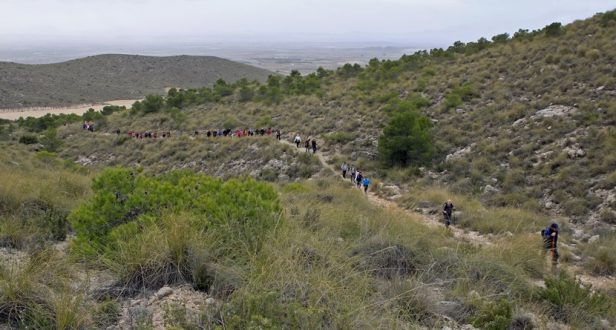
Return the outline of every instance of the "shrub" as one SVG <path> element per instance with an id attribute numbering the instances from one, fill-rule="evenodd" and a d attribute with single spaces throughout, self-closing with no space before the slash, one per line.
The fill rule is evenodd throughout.
<path id="1" fill-rule="evenodd" d="M 595 317 L 599 317 L 604 315 L 609 311 L 611 304 L 607 297 L 600 293 L 592 290 L 590 286 L 584 284 L 563 271 L 558 277 L 545 279 L 545 288 L 538 289 L 538 297 L 550 304 L 551 314 L 558 320 L 571 323 L 578 322 L 591 323 Z"/>
<path id="2" fill-rule="evenodd" d="M 562 24 L 558 22 L 555 22 L 545 27 L 544 30 L 547 36 L 554 37 L 559 36 L 563 33 L 562 28 Z"/>
<path id="3" fill-rule="evenodd" d="M 174 172 L 158 177 L 150 177 L 142 174 L 138 175 L 129 170 L 118 168 L 113 168 L 105 171 L 93 181 L 94 196 L 70 214 L 70 220 L 77 234 L 76 243 L 84 253 L 92 253 L 101 248 L 116 243 L 120 240 L 139 233 L 141 229 L 159 221 L 164 214 L 175 214 L 186 212 L 199 216 L 199 220 L 194 224 L 198 230 L 220 230 L 227 231 L 224 237 L 230 240 L 241 239 L 244 244 L 254 250 L 260 246 L 262 233 L 275 225 L 280 207 L 275 191 L 267 184 L 250 179 L 233 179 L 225 182 L 202 175 L 185 172 Z"/>
<path id="4" fill-rule="evenodd" d="M 379 137 L 378 150 L 381 158 L 388 166 L 400 165 L 404 166 L 412 164 L 419 165 L 427 163 L 431 160 L 434 149 L 432 143 L 432 136 L 431 132 L 432 124 L 429 118 L 409 109 L 405 111 L 394 113 L 387 127 L 383 130 L 383 134 Z"/>
<path id="5" fill-rule="evenodd" d="M 495 330 L 507 329 L 511 323 L 512 319 L 512 306 L 507 300 L 501 299 L 498 303 L 494 304 L 493 303 L 485 304 L 479 312 L 479 315 L 475 317 L 472 323 L 474 326 L 482 329 Z"/>
<path id="6" fill-rule="evenodd" d="M 584 250 L 590 257 L 586 260 L 586 265 L 595 275 L 608 276 L 616 274 L 616 257 L 613 252 L 616 247 L 616 236 L 612 234 L 612 235 L 603 236 L 598 241 L 588 245 Z"/>
<path id="7" fill-rule="evenodd" d="M 32 144 L 36 144 L 40 141 L 38 141 L 38 137 L 34 135 L 22 135 L 19 139 L 19 143 L 25 144 L 28 145 Z"/>

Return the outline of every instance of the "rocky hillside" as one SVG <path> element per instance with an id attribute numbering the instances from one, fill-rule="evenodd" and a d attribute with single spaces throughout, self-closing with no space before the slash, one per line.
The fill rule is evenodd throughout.
<path id="1" fill-rule="evenodd" d="M 297 131 L 305 137 L 317 138 L 324 151 L 337 160 L 346 159 L 384 181 L 410 191 L 418 187 L 442 186 L 454 193 L 474 196 L 487 205 L 513 207 L 542 212 L 547 215 L 569 217 L 575 222 L 595 225 L 616 223 L 616 130 L 616 72 L 613 64 L 616 58 L 616 14 L 610 12 L 564 26 L 555 23 L 539 31 L 521 30 L 513 36 L 501 35 L 466 44 L 457 43 L 447 49 L 436 49 L 403 57 L 397 61 L 373 61 L 366 67 L 346 65 L 333 72 L 322 70 L 306 76 L 295 74 L 282 78 L 272 77 L 266 85 L 236 84 L 176 93 L 170 96 L 159 114 L 120 116 L 109 119 L 109 129 L 128 127 L 135 129 L 135 120 L 149 128 L 191 131 L 227 125 L 239 127 L 272 126 L 280 128 L 287 137 Z M 405 167 L 385 167 L 378 153 L 378 140 L 391 116 L 405 109 L 415 109 L 431 119 L 434 153 L 431 164 L 411 164 Z"/>
<path id="2" fill-rule="evenodd" d="M 89 57 L 60 63 L 37 65 L 30 65 L 4 62 L 0 64 L 0 108 L 11 108 L 16 107 L 62 105 L 106 101 L 120 99 L 139 99 L 148 94 L 163 94 L 168 87 L 177 87 L 186 88 L 210 85 L 219 79 L 231 82 L 244 78 L 251 80 L 264 80 L 270 73 L 269 71 L 219 58 L 206 56 L 182 56 L 160 57 L 109 54 Z"/>

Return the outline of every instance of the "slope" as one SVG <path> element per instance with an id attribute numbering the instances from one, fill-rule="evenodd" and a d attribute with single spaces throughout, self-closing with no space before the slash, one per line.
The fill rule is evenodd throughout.
<path id="1" fill-rule="evenodd" d="M 42 105 L 61 105 L 96 102 L 120 99 L 139 99 L 148 94 L 163 94 L 166 87 L 188 88 L 209 85 L 220 79 L 231 82 L 244 78 L 251 80 L 264 80 L 271 72 L 258 68 L 212 56 L 180 56 L 162 57 L 110 54 L 87 57 L 60 63 L 37 65 L 30 65 L 4 62 L 0 64 L 0 108 L 7 108 Z"/>

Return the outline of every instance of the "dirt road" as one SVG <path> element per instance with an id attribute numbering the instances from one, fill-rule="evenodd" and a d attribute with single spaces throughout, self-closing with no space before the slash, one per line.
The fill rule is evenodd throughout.
<path id="1" fill-rule="evenodd" d="M 80 115 L 86 112 L 91 108 L 95 110 L 100 111 L 105 106 L 109 105 L 124 106 L 128 108 L 137 100 L 114 100 L 96 104 L 86 104 L 64 107 L 38 107 L 24 108 L 0 109 L 0 119 L 16 120 L 20 117 L 34 117 L 36 118 L 44 116 L 49 113 L 54 114 L 70 114 L 72 113 Z"/>

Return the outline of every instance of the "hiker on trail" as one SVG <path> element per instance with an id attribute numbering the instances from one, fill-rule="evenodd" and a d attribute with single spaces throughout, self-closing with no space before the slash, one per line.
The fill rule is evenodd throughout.
<path id="1" fill-rule="evenodd" d="M 356 175 L 357 173 L 355 168 L 353 166 L 351 169 L 351 176 L 350 178 L 352 183 L 355 183 Z"/>
<path id="2" fill-rule="evenodd" d="M 311 141 L 312 146 L 313 154 L 316 153 L 317 147 L 317 143 L 315 139 L 312 139 L 312 143 Z"/>
<path id="3" fill-rule="evenodd" d="M 297 148 L 299 148 L 301 141 L 301 139 L 299 135 L 300 134 L 296 135 L 294 139 L 294 143 L 295 143 Z"/>
<path id="4" fill-rule="evenodd" d="M 452 217 L 453 211 L 455 208 L 451 200 L 448 200 L 448 201 L 444 203 L 443 210 L 443 214 L 445 219 L 445 223 L 446 227 L 450 227 L 449 226 L 452 222 Z"/>
<path id="5" fill-rule="evenodd" d="M 542 230 L 541 233 L 544 243 L 544 247 L 545 251 L 550 253 L 551 255 L 552 264 L 555 265 L 558 263 L 559 256 L 557 248 L 557 244 L 559 231 L 558 223 L 553 223 L 547 228 Z"/>
<path id="6" fill-rule="evenodd" d="M 117 129 L 116 132 L 117 136 L 119 136 L 121 132 L 120 129 Z"/>
<path id="7" fill-rule="evenodd" d="M 310 147 L 310 142 L 311 140 L 309 139 L 305 141 L 305 151 L 308 152 Z"/>
<path id="8" fill-rule="evenodd" d="M 342 162 L 344 163 L 341 165 L 342 176 L 344 180 L 346 178 L 346 174 L 348 170 L 348 164 L 346 162 Z"/>
<path id="9" fill-rule="evenodd" d="M 280 142 L 281 138 L 281 134 L 280 130 L 276 130 L 276 136 L 277 140 L 279 140 Z"/>
<path id="10" fill-rule="evenodd" d="M 361 188 L 362 180 L 363 182 L 363 177 L 362 173 L 358 170 L 357 169 L 356 177 L 355 181 L 358 188 Z"/>
<path id="11" fill-rule="evenodd" d="M 370 182 L 370 178 L 369 180 L 367 177 L 364 177 L 362 183 L 364 188 L 364 192 L 367 193 Z"/>

